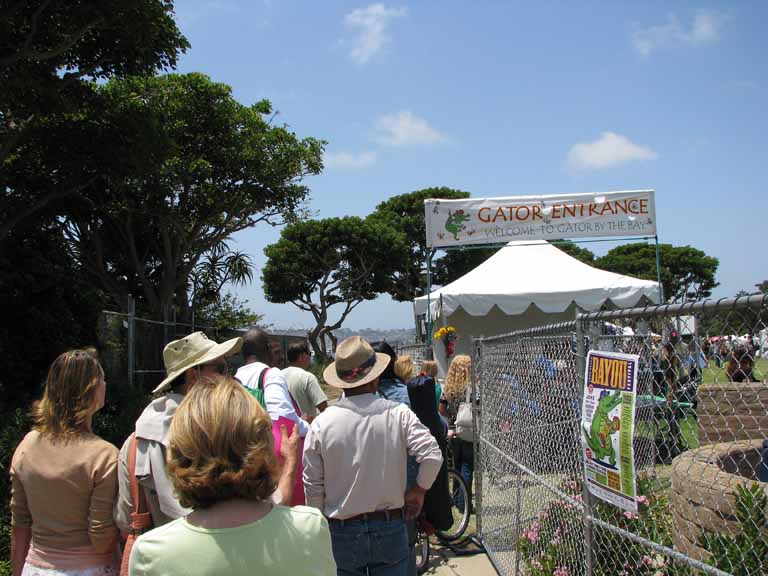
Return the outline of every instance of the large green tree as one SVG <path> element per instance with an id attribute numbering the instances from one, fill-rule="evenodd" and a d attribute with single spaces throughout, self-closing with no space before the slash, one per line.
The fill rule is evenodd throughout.
<path id="1" fill-rule="evenodd" d="M 266 299 L 271 302 L 290 303 L 312 314 L 315 324 L 308 336 L 314 351 L 323 361 L 328 358 L 325 340 L 326 336 L 336 345 L 332 331 L 341 327 L 349 315 L 361 302 L 373 299 L 385 290 L 394 270 L 402 270 L 409 255 L 406 238 L 400 232 L 383 223 L 356 217 L 345 217 L 305 221 L 292 224 L 283 229 L 280 240 L 264 249 L 268 260 L 262 271 L 263 286 Z M 336 309 L 340 310 L 331 320 L 331 315 Z"/>
<path id="2" fill-rule="evenodd" d="M 56 202 L 80 193 L 90 177 L 78 169 L 62 143 L 71 133 L 71 121 L 77 122 L 85 106 L 95 106 L 99 98 L 95 81 L 132 75 L 146 75 L 175 66 L 178 54 L 189 46 L 173 20 L 173 3 L 168 0 L 102 0 L 98 2 L 82 2 L 67 0 L 0 0 L 0 160 L 0 237 L 5 236 L 13 227 L 46 211 L 56 214 Z M 78 143 L 76 157 L 85 149 L 97 150 L 91 138 Z"/>
<path id="3" fill-rule="evenodd" d="M 393 268 L 388 277 L 385 290 L 395 301 L 410 301 L 425 293 L 425 261 L 430 252 L 426 245 L 426 238 L 424 201 L 429 198 L 452 199 L 468 198 L 470 193 L 445 187 L 432 187 L 392 197 L 379 204 L 374 211 L 368 216 L 369 220 L 398 231 L 405 236 L 410 256 L 399 268 Z M 454 279 L 479 258 L 487 258 L 489 254 L 467 251 L 465 256 L 453 256 L 434 263 L 435 276 L 433 283 L 444 284 Z"/>
<path id="4" fill-rule="evenodd" d="M 688 299 L 698 300 L 707 297 L 718 284 L 714 278 L 719 264 L 718 259 L 707 255 L 702 251 L 690 246 L 674 246 L 670 244 L 661 244 L 659 248 L 660 252 L 660 271 L 665 301 L 670 302 L 684 301 Z M 632 243 L 613 248 L 605 255 L 596 260 L 595 266 L 602 269 L 639 278 L 657 281 L 656 250 L 654 245 L 645 243 Z"/>
<path id="5" fill-rule="evenodd" d="M 272 105 L 266 100 L 247 107 L 233 99 L 230 87 L 197 73 L 111 81 L 98 89 L 106 105 L 101 116 L 84 118 L 84 132 L 120 134 L 121 149 L 131 149 L 127 156 L 111 161 L 105 157 L 100 170 L 77 197 L 69 202 L 63 219 L 71 249 L 95 281 L 121 306 L 130 294 L 137 298 L 149 314 L 159 318 L 174 304 L 184 318 L 189 312 L 190 277 L 204 256 L 217 248 L 234 233 L 260 223 L 278 224 L 302 217 L 308 190 L 303 177 L 321 172 L 324 142 L 313 138 L 299 138 L 284 126 L 272 124 Z"/>

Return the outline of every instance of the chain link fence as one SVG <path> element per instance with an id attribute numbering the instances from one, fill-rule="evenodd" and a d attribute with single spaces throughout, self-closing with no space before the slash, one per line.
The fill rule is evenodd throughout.
<path id="1" fill-rule="evenodd" d="M 164 322 L 137 317 L 131 314 L 107 311 L 103 311 L 101 317 L 98 330 L 100 346 L 100 357 L 106 378 L 110 383 L 146 391 L 151 390 L 164 379 L 165 371 L 162 354 L 165 345 L 171 341 L 181 338 L 195 331 L 203 331 L 210 338 L 218 342 L 241 335 L 239 331 L 228 329 L 220 329 L 172 321 Z M 240 359 L 236 356 L 229 359 L 230 368 L 235 369 L 239 366 Z"/>
<path id="2" fill-rule="evenodd" d="M 422 363 L 426 360 L 431 359 L 431 347 L 422 343 L 417 343 L 411 344 L 404 344 L 398 345 L 395 349 L 397 356 L 410 356 L 414 364 L 415 373 L 419 373 L 421 371 Z"/>
<path id="3" fill-rule="evenodd" d="M 481 405 L 476 415 L 476 483 L 479 535 L 499 573 L 541 576 L 728 574 L 750 576 L 768 573 L 768 470 L 764 457 L 764 442 L 768 436 L 768 295 L 735 299 L 586 314 L 574 321 L 476 341 L 474 384 Z M 587 354 L 591 350 L 633 354 L 639 357 L 635 397 L 633 447 L 637 512 L 621 509 L 590 494 L 585 485 L 584 447 L 589 446 L 589 431 L 582 428 L 581 415 Z M 614 446 L 612 422 L 608 417 L 602 447 Z"/>

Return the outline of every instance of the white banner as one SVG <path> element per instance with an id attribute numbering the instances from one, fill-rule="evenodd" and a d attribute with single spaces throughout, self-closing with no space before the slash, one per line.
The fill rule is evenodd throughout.
<path id="1" fill-rule="evenodd" d="M 452 200 L 425 199 L 425 218 L 427 247 L 447 247 L 474 244 L 505 243 L 512 240 L 540 240 L 614 236 L 656 236 L 654 190 L 508 197 Z"/>

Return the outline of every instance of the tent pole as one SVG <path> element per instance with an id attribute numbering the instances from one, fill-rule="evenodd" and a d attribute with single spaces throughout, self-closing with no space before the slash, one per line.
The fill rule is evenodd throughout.
<path id="1" fill-rule="evenodd" d="M 657 280 L 659 292 L 659 304 L 664 304 L 664 299 L 663 286 L 661 281 L 660 270 L 660 249 L 658 239 L 658 235 L 654 236 L 655 240 L 656 272 L 657 270 Z"/>

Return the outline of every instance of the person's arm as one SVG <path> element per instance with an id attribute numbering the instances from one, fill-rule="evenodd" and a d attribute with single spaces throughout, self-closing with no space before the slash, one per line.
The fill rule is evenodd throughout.
<path id="1" fill-rule="evenodd" d="M 88 534 L 93 549 L 98 553 L 106 553 L 116 546 L 118 538 L 118 531 L 113 519 L 113 509 L 118 490 L 118 455 L 116 451 L 103 459 L 103 463 L 98 465 L 94 471 L 94 484 L 91 494 L 88 519 Z"/>
<path id="2" fill-rule="evenodd" d="M 298 464 L 299 455 L 298 450 L 300 436 L 298 432 L 298 426 L 294 426 L 292 432 L 289 436 L 285 425 L 281 424 L 280 428 L 281 436 L 281 440 L 280 453 L 284 460 L 280 478 L 278 482 L 278 488 L 280 492 L 282 502 L 288 505 L 292 502 Z"/>
<path id="3" fill-rule="evenodd" d="M 319 510 L 324 513 L 324 501 L 325 497 L 324 482 L 324 462 L 322 456 L 320 434 L 317 419 L 310 428 L 310 430 L 305 439 L 303 457 L 303 476 L 306 504 Z"/>
<path id="4" fill-rule="evenodd" d="M 22 572 L 31 541 L 31 526 L 13 526 L 11 533 L 11 562 L 12 576 L 20 576 Z"/>
<path id="5" fill-rule="evenodd" d="M 10 506 L 12 531 L 11 532 L 11 564 L 13 576 L 20 576 L 23 568 L 30 545 L 32 517 L 28 506 L 25 489 L 16 471 L 16 461 L 23 449 L 21 445 L 14 454 L 10 467 L 11 487 L 11 499 Z"/>
<path id="6" fill-rule="evenodd" d="M 116 525 L 120 531 L 122 539 L 126 541 L 131 521 L 131 514 L 134 509 L 131 493 L 127 459 L 131 441 L 130 435 L 121 448 L 118 458 L 118 492 L 114 507 L 113 514 Z"/>
<path id="7" fill-rule="evenodd" d="M 264 402 L 268 413 L 273 421 L 277 421 L 281 416 L 289 419 L 293 421 L 298 425 L 300 436 L 305 437 L 309 429 L 309 424 L 298 416 L 293 406 L 286 382 L 279 370 L 270 368 L 267 372 L 264 387 Z"/>

